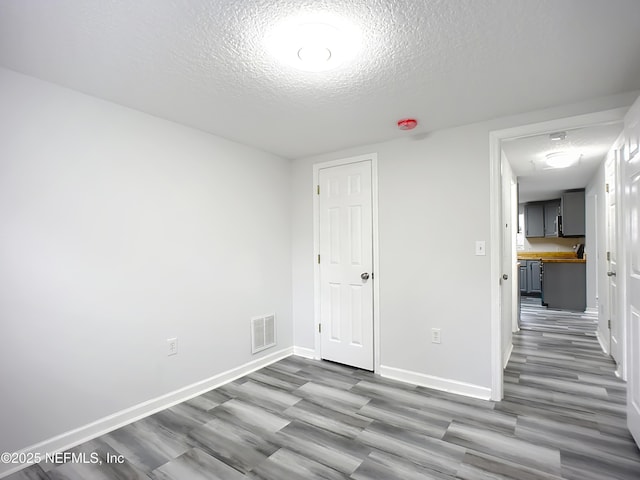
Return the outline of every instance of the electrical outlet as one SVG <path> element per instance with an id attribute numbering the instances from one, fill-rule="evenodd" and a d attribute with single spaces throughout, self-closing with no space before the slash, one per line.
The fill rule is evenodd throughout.
<path id="1" fill-rule="evenodd" d="M 168 339 L 167 340 L 167 355 L 170 356 L 175 355 L 179 352 L 177 352 L 178 345 L 177 338 L 170 338 Z"/>
<path id="2" fill-rule="evenodd" d="M 441 343 L 441 329 L 437 328 L 432 328 L 432 332 L 431 330 L 432 336 L 432 343 L 439 344 Z"/>

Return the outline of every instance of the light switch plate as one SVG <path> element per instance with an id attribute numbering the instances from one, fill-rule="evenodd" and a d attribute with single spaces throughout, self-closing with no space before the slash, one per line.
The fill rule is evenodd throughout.
<path id="1" fill-rule="evenodd" d="M 177 349 L 178 345 L 177 342 L 177 338 L 168 338 L 167 341 L 167 354 L 168 356 L 172 356 L 177 354 Z"/>
<path id="2" fill-rule="evenodd" d="M 432 343 L 439 344 L 441 343 L 441 329 L 437 328 L 432 328 Z"/>
<path id="3" fill-rule="evenodd" d="M 475 246 L 475 255 L 478 256 L 482 256 L 486 255 L 486 246 L 485 241 L 476 241 Z"/>

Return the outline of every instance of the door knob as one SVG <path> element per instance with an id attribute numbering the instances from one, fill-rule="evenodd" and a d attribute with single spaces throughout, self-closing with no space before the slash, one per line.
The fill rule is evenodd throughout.
<path id="1" fill-rule="evenodd" d="M 607 271 L 607 276 L 612 277 L 612 276 L 616 276 L 616 272 L 614 271 L 609 271 L 608 273 Z"/>
<path id="2" fill-rule="evenodd" d="M 508 274 L 503 274 L 503 277 L 502 275 L 503 280 L 508 280 L 509 276 L 508 278 Z"/>
<path id="3" fill-rule="evenodd" d="M 368 280 L 369 278 L 369 273 L 365 273 L 367 272 L 363 273 L 360 276 L 362 280 Z"/>

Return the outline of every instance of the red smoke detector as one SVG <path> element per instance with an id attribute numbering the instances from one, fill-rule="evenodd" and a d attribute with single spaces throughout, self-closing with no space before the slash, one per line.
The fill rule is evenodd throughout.
<path id="1" fill-rule="evenodd" d="M 406 118 L 408 119 L 403 119 L 398 121 L 397 124 L 399 129 L 404 130 L 410 130 L 416 127 L 418 122 L 417 121 L 417 120 L 410 118 Z"/>

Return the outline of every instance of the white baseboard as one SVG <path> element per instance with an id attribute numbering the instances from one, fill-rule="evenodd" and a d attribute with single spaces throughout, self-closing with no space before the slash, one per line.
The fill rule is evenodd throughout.
<path id="1" fill-rule="evenodd" d="M 293 354 L 304 358 L 312 359 L 316 359 L 316 353 L 314 349 L 303 347 L 294 346 L 293 349 Z"/>
<path id="2" fill-rule="evenodd" d="M 598 341 L 603 352 L 608 355 L 610 354 L 609 349 L 605 342 L 603 341 L 600 330 L 596 328 L 596 337 Z"/>
<path id="3" fill-rule="evenodd" d="M 491 389 L 488 387 L 484 387 L 454 380 L 441 378 L 412 371 L 380 365 L 380 376 L 418 385 L 429 388 L 481 399 L 485 400 L 489 400 L 491 396 Z"/>
<path id="4" fill-rule="evenodd" d="M 64 451 L 138 420 L 202 394 L 289 356 L 294 353 L 294 347 L 288 347 L 224 372 L 153 399 L 147 401 L 108 416 L 86 425 L 25 448 L 16 453 L 24 453 L 26 457 L 32 457 L 38 454 L 43 457 L 48 454 Z M 28 466 L 28 464 L 8 464 L 0 463 L 0 478 L 3 478 Z"/>
<path id="5" fill-rule="evenodd" d="M 505 352 L 503 356 L 503 369 L 506 368 L 507 364 L 508 364 L 510 357 L 513 351 L 513 343 L 510 343 L 509 347 L 508 348 Z"/>

